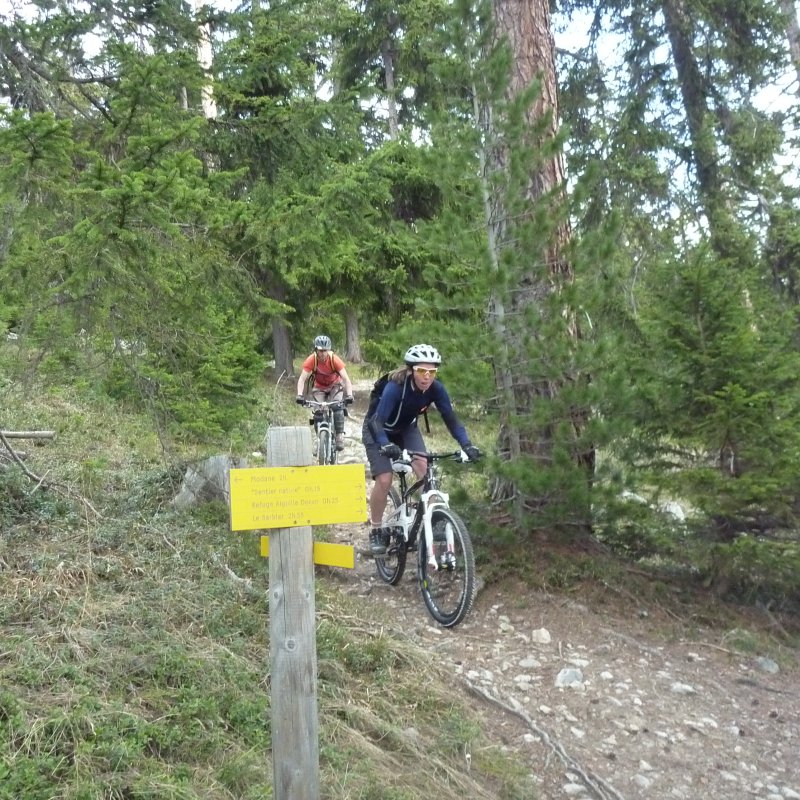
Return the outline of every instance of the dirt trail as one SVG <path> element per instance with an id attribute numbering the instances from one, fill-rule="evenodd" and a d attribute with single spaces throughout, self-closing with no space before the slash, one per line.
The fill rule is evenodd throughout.
<path id="1" fill-rule="evenodd" d="M 733 647 L 736 631 L 705 630 L 677 619 L 658 608 L 643 608 L 621 587 L 610 587 L 607 600 L 589 607 L 574 599 L 528 591 L 514 584 L 482 588 L 468 618 L 452 631 L 439 628 L 428 616 L 418 592 L 411 558 L 402 582 L 394 588 L 378 580 L 373 560 L 365 554 L 366 526 L 342 526 L 334 529 L 337 540 L 357 545 L 356 570 L 336 572 L 344 590 L 369 604 L 387 607 L 393 633 L 414 640 L 452 668 L 486 722 L 490 735 L 527 761 L 540 786 L 540 798 L 598 798 L 602 800 L 740 800 L 800 800 L 800 664 L 796 653 L 784 653 L 779 663 L 759 653 L 742 654 Z M 361 418 L 357 411 L 347 424 L 348 443 L 343 461 L 363 461 L 360 439 Z"/>

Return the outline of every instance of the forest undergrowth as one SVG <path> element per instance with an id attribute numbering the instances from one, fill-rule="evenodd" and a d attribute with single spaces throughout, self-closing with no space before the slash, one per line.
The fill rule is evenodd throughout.
<path id="1" fill-rule="evenodd" d="M 190 447 L 168 453 L 146 419 L 84 389 L 4 386 L 2 429 L 55 430 L 55 439 L 28 446 L 23 465 L 4 463 L 0 480 L 0 800 L 67 798 L 262 798 L 272 796 L 267 570 L 255 534 L 230 533 L 227 507 L 215 502 L 181 513 L 170 506 L 188 461 L 210 454 Z M 385 609 L 357 603 L 324 575 L 317 582 L 320 760 L 323 797 L 401 800 L 433 794 L 441 798 L 531 798 L 537 795 L 530 769 L 490 736 L 462 690 L 428 652 L 381 625 Z M 512 569 L 513 547 L 486 557 L 480 572 L 494 586 L 523 577 L 532 590 L 580 596 L 590 603 L 594 591 L 625 605 L 645 591 L 671 614 L 743 631 L 742 642 L 794 644 L 796 631 L 769 612 L 705 602 L 694 590 L 660 581 L 617 562 L 606 552 L 578 553 L 544 541 L 529 570 Z M 274 397 L 272 411 L 262 409 L 225 449 L 249 452 L 262 442 L 266 418 L 275 423 Z M 284 397 L 286 415 L 301 413 Z"/>
<path id="2" fill-rule="evenodd" d="M 55 439 L 26 447 L 25 468 L 5 463 L 0 475 L 0 799 L 6 800 L 153 798 L 262 798 L 272 796 L 267 570 L 254 533 L 230 533 L 227 507 L 217 502 L 183 513 L 170 508 L 188 460 L 204 454 L 188 449 L 173 461 L 165 460 L 160 442 L 140 416 L 78 390 L 19 390 L 5 386 L 3 429 L 55 430 Z M 479 722 L 460 693 L 422 650 L 382 632 L 380 619 L 320 579 L 317 588 L 321 784 L 325 798 L 415 798 L 434 791 L 439 798 L 531 798 L 527 771 L 483 736 Z"/>

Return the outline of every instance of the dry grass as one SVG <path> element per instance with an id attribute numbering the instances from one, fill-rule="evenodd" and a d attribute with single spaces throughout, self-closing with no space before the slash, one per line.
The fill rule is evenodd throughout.
<path id="1" fill-rule="evenodd" d="M 228 532 L 227 509 L 211 505 L 180 515 L 168 506 L 182 471 L 180 462 L 165 461 L 161 444 L 139 416 L 77 391 L 4 387 L 6 427 L 56 429 L 56 440 L 35 449 L 26 463 L 32 472 L 69 489 L 59 494 L 11 468 L 0 472 L 0 731 L 0 800 L 175 798 L 263 798 L 272 796 L 268 644 L 267 570 L 257 553 L 257 537 Z M 525 773 L 483 740 L 480 725 L 426 653 L 382 634 L 374 621 L 321 579 L 317 598 L 321 773 L 324 798 L 400 800 L 432 795 L 442 799 L 535 797 Z M 222 565 L 250 581 L 250 586 L 233 581 Z M 79 499 L 88 498 L 96 515 Z"/>

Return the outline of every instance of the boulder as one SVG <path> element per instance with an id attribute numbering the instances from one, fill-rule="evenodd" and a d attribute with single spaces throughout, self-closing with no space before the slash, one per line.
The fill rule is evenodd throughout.
<path id="1" fill-rule="evenodd" d="M 224 455 L 215 455 L 195 464 L 189 466 L 183 479 L 180 490 L 171 502 L 176 508 L 183 509 L 191 507 L 204 502 L 219 500 L 229 503 L 230 493 L 229 470 L 233 468 L 240 468 L 248 466 L 246 460 Z"/>

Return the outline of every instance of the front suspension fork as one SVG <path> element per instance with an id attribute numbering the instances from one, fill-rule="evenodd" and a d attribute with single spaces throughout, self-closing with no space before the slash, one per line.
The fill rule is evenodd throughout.
<path id="1" fill-rule="evenodd" d="M 448 509 L 448 495 L 438 491 L 431 491 L 423 495 L 423 501 L 425 510 L 423 516 L 423 528 L 425 539 L 428 569 L 436 572 L 439 568 L 434 549 L 432 518 L 433 512 L 438 508 Z M 450 553 L 454 552 L 454 535 L 452 525 L 448 522 L 445 526 L 446 552 Z"/>

